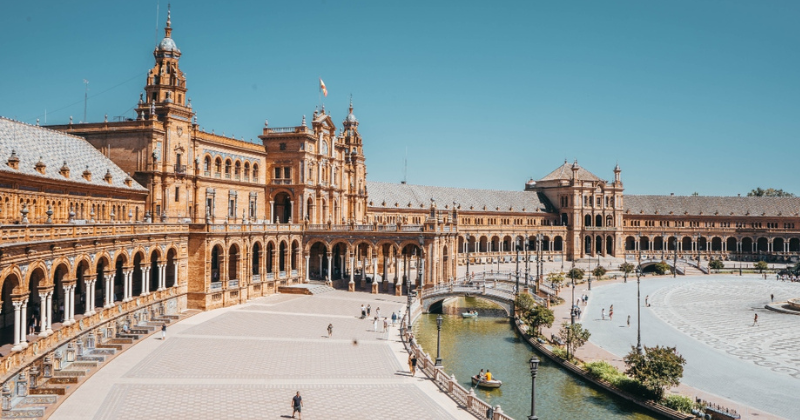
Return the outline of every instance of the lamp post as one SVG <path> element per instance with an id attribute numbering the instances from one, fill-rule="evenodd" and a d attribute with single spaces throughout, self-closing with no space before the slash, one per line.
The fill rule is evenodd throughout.
<path id="1" fill-rule="evenodd" d="M 411 332 L 412 322 L 411 314 L 412 296 L 411 281 L 411 277 L 407 272 L 406 276 L 407 288 L 407 313 L 408 317 L 407 326 L 407 330 Z M 416 248 L 413 252 L 413 256 L 416 256 Z"/>
<path id="2" fill-rule="evenodd" d="M 525 283 L 526 287 L 529 287 L 529 261 L 528 253 L 529 237 L 527 231 L 525 234 L 524 248 L 525 268 Z"/>
<path id="3" fill-rule="evenodd" d="M 641 309 L 640 300 L 640 287 L 641 265 L 641 249 L 639 249 L 638 257 L 637 278 L 637 351 L 640 355 L 642 351 L 641 340 L 641 326 L 640 307 Z M 637 242 L 640 242 L 641 236 L 641 231 L 637 235 Z"/>
<path id="4" fill-rule="evenodd" d="M 442 366 L 442 360 L 440 356 L 440 339 L 441 327 L 443 319 L 441 315 L 439 315 L 436 320 L 437 324 L 437 355 L 435 361 L 435 366 Z"/>
<path id="5" fill-rule="evenodd" d="M 673 277 L 676 278 L 677 274 L 677 263 L 678 253 L 677 255 L 679 243 L 678 239 L 678 235 L 676 232 L 675 238 L 676 238 L 674 250 L 674 254 L 673 273 Z"/>
<path id="6" fill-rule="evenodd" d="M 520 290 L 519 277 L 520 272 L 519 271 L 519 255 L 520 247 L 519 240 L 518 237 L 515 244 L 516 254 L 516 284 L 515 295 L 518 295 Z"/>
<path id="7" fill-rule="evenodd" d="M 465 278 L 468 282 L 470 279 L 470 265 L 469 244 L 469 238 L 467 238 L 467 240 L 465 244 L 466 248 L 466 273 Z"/>
<path id="8" fill-rule="evenodd" d="M 542 242 L 543 236 L 540 232 L 537 237 L 537 271 L 536 290 L 537 294 L 539 292 L 540 280 L 543 275 L 543 265 L 542 258 L 543 254 L 542 247 Z M 563 258 L 562 263 L 563 265 Z"/>
<path id="9" fill-rule="evenodd" d="M 536 356 L 532 356 L 529 362 L 532 382 L 531 395 L 531 407 L 530 416 L 528 416 L 528 420 L 538 420 L 538 418 L 535 414 L 535 380 L 537 375 L 538 365 L 540 362 Z"/>
<path id="10" fill-rule="evenodd" d="M 575 313 L 574 309 L 575 301 L 574 297 L 575 287 L 575 278 L 574 280 L 575 271 L 574 273 L 575 267 L 575 263 L 573 258 L 572 265 L 572 269 L 571 269 L 569 274 L 572 281 L 572 292 L 570 308 L 571 308 L 571 324 L 574 325 L 575 323 Z"/>

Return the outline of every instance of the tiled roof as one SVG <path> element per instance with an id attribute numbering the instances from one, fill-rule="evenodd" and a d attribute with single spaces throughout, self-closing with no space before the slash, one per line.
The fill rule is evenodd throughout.
<path id="1" fill-rule="evenodd" d="M 667 215 L 671 212 L 676 215 L 697 215 L 744 216 L 794 216 L 800 213 L 800 197 L 724 197 L 702 196 L 672 196 L 650 195 L 624 195 L 623 202 L 627 214 Z"/>
<path id="2" fill-rule="evenodd" d="M 565 161 L 565 163 L 538 181 L 559 180 L 572 180 L 572 165 Z M 601 179 L 582 167 L 578 166 L 577 176 L 578 180 L 591 181 L 601 181 Z"/>
<path id="3" fill-rule="evenodd" d="M 508 191 L 473 189 L 427 186 L 377 182 L 368 182 L 367 185 L 370 207 L 383 208 L 395 208 L 395 202 L 398 209 L 409 209 L 430 208 L 432 197 L 436 202 L 437 208 L 441 210 L 447 205 L 450 210 L 454 202 L 461 207 L 461 211 L 478 210 L 496 211 L 507 212 L 512 208 L 516 212 L 548 212 L 552 210 L 552 206 L 543 194 L 530 191 Z"/>
<path id="4" fill-rule="evenodd" d="M 128 175 L 83 138 L 49 129 L 31 125 L 0 117 L 0 171 L 8 173 L 29 175 L 53 180 L 66 181 L 82 184 L 116 188 L 139 192 L 147 192 L 146 188 L 133 181 L 129 188 L 124 182 Z M 14 151 L 19 160 L 19 169 L 15 170 L 5 163 Z M 65 162 L 70 170 L 68 179 L 61 175 L 60 170 Z M 41 174 L 35 168 L 39 160 L 46 165 L 45 174 Z M 82 176 L 87 167 L 92 174 L 90 182 Z M 104 178 L 108 170 L 113 177 L 110 185 Z"/>

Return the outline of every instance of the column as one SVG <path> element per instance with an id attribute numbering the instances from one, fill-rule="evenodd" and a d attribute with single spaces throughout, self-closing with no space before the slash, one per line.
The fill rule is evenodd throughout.
<path id="1" fill-rule="evenodd" d="M 179 263 L 176 255 L 176 257 L 173 261 L 174 268 L 173 287 L 177 287 L 179 283 L 178 278 L 179 280 Z"/>
<path id="2" fill-rule="evenodd" d="M 151 267 L 147 266 L 148 267 L 142 267 L 142 291 L 140 295 L 145 296 L 149 294 L 149 290 L 150 276 Z"/>
<path id="3" fill-rule="evenodd" d="M 63 286 L 64 296 L 64 320 L 63 325 L 71 325 L 70 319 L 71 319 L 70 315 L 71 295 L 71 286 L 67 286 Z"/>
<path id="4" fill-rule="evenodd" d="M 130 268 L 126 268 L 123 272 L 123 297 L 122 302 L 126 302 L 130 300 L 129 293 L 130 295 L 129 281 L 131 274 L 131 270 Z"/>
<path id="5" fill-rule="evenodd" d="M 310 259 L 310 255 L 306 255 L 305 258 L 305 281 L 307 284 L 310 280 L 309 269 L 310 263 L 309 265 Z"/>
<path id="6" fill-rule="evenodd" d="M 22 301 L 21 314 L 21 318 L 20 341 L 20 345 L 24 348 L 28 348 L 27 337 L 27 318 L 26 320 L 28 298 L 27 298 Z"/>
<path id="7" fill-rule="evenodd" d="M 75 296 L 74 291 L 77 284 L 71 284 L 65 292 L 65 319 L 68 326 L 74 323 Z"/>
<path id="8" fill-rule="evenodd" d="M 50 290 L 47 294 L 47 301 L 46 305 L 47 317 L 46 315 L 47 321 L 45 331 L 48 335 L 52 334 L 52 302 L 54 291 Z"/>
<path id="9" fill-rule="evenodd" d="M 40 329 L 39 336 L 44 337 L 46 336 L 47 316 L 47 310 L 46 306 L 47 302 L 47 292 L 43 293 L 39 293 L 40 301 L 40 317 L 39 321 Z"/>
<path id="10" fill-rule="evenodd" d="M 398 262 L 399 256 L 400 255 L 396 254 L 394 256 L 394 283 L 397 284 L 398 282 L 398 275 L 399 267 Z"/>
<path id="11" fill-rule="evenodd" d="M 275 205 L 274 201 L 270 201 L 270 222 L 273 223 L 276 221 L 275 218 Z"/>
<path id="12" fill-rule="evenodd" d="M 113 282 L 114 274 L 108 274 L 104 276 L 105 285 L 104 296 L 104 308 L 113 307 Z"/>
<path id="13" fill-rule="evenodd" d="M 350 269 L 349 276 L 348 291 L 352 291 L 351 292 L 355 290 L 354 273 L 354 257 L 352 253 L 351 252 L 349 259 L 349 267 Z"/>
<path id="14" fill-rule="evenodd" d="M 13 344 L 12 351 L 18 351 L 22 349 L 20 341 L 22 325 L 21 320 L 21 311 L 22 301 L 12 301 L 14 309 L 14 321 L 13 340 Z"/>
<path id="15" fill-rule="evenodd" d="M 86 296 L 85 297 L 86 300 L 85 305 L 85 309 L 84 316 L 88 316 L 91 315 L 93 307 L 92 298 L 92 292 L 93 288 L 92 286 L 93 282 L 90 280 L 84 280 L 86 290 L 85 291 Z"/>
<path id="16" fill-rule="evenodd" d="M 332 254 L 333 253 L 329 252 L 326 254 L 327 258 L 327 278 L 331 281 L 333 277 L 332 274 Z"/>
<path id="17" fill-rule="evenodd" d="M 165 280 L 166 268 L 166 264 L 159 264 L 158 267 L 159 273 L 159 277 L 158 290 L 160 291 L 165 289 Z"/>

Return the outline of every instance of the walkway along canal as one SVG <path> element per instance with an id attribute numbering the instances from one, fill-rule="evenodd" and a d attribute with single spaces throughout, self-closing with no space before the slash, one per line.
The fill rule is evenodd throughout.
<path id="1" fill-rule="evenodd" d="M 471 388 L 470 377 L 482 369 L 490 369 L 494 377 L 503 381 L 503 387 L 491 391 L 475 389 L 477 397 L 493 405 L 500 405 L 506 414 L 518 420 L 527 418 L 530 410 L 530 391 L 531 381 L 528 361 L 534 352 L 531 347 L 517 336 L 509 319 L 505 317 L 483 317 L 463 319 L 460 315 L 443 315 L 441 338 L 441 354 L 445 373 L 454 375 L 460 384 L 467 389 Z M 537 416 L 542 419 L 655 419 L 634 405 L 605 393 L 568 373 L 541 355 L 536 355 L 541 360 L 536 381 L 537 388 L 536 401 Z M 436 314 L 423 314 L 416 320 L 413 329 L 417 341 L 434 359 L 436 354 Z M 460 301 L 457 306 L 462 307 L 469 306 L 470 302 Z"/>

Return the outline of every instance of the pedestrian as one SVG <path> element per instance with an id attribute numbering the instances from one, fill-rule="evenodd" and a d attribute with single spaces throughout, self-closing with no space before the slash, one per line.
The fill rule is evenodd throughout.
<path id="1" fill-rule="evenodd" d="M 374 317 L 373 326 L 373 331 L 377 332 L 378 330 L 378 319 L 377 317 L 378 316 Z"/>
<path id="2" fill-rule="evenodd" d="M 368 304 L 367 307 L 367 314 L 365 315 L 370 316 L 371 310 L 371 305 Z"/>
<path id="3" fill-rule="evenodd" d="M 364 319 L 366 316 L 366 309 L 364 305 L 362 303 L 361 308 L 361 319 Z"/>
<path id="4" fill-rule="evenodd" d="M 627 326 L 630 327 L 630 323 L 631 317 L 629 314 L 627 317 Z"/>
<path id="5" fill-rule="evenodd" d="M 757 324 L 758 320 L 758 315 L 756 312 L 754 315 L 754 321 L 753 326 L 755 326 Z"/>
<path id="6" fill-rule="evenodd" d="M 412 352 L 410 358 L 410 371 L 412 376 L 415 376 L 415 372 L 417 363 L 417 359 L 415 355 L 412 350 Z"/>
<path id="7" fill-rule="evenodd" d="M 392 315 L 392 326 L 395 326 L 397 318 L 397 316 L 396 312 L 393 312 Z"/>
<path id="8" fill-rule="evenodd" d="M 385 316 L 383 319 L 383 332 L 387 331 L 388 329 L 388 320 Z"/>
<path id="9" fill-rule="evenodd" d="M 649 295 L 646 295 L 645 302 L 645 306 L 647 307 L 651 306 L 649 304 Z"/>
<path id="10" fill-rule="evenodd" d="M 328 334 L 328 338 L 331 338 L 332 334 L 333 327 L 331 322 L 328 326 L 327 328 Z"/>
<path id="11" fill-rule="evenodd" d="M 769 295 L 771 296 L 771 302 L 774 302 L 774 294 Z"/>
<path id="12" fill-rule="evenodd" d="M 292 418 L 295 418 L 295 413 L 298 413 L 299 417 L 297 418 L 302 419 L 302 415 L 301 410 L 303 406 L 302 398 L 299 391 L 297 391 L 296 395 L 292 398 L 292 402 L 291 403 L 293 410 L 292 414 Z"/>
<path id="13" fill-rule="evenodd" d="M 381 314 L 380 307 L 377 307 L 376 312 L 376 316 L 379 317 L 380 317 L 380 312 Z"/>
<path id="14" fill-rule="evenodd" d="M 609 320 L 613 320 L 613 305 L 611 305 L 609 311 Z"/>
<path id="15" fill-rule="evenodd" d="M 166 335 L 167 329 L 166 323 L 163 323 L 161 328 L 162 340 L 164 340 L 166 339 Z"/>
<path id="16" fill-rule="evenodd" d="M 601 310 L 601 316 L 602 320 L 605 320 L 605 310 L 603 307 Z"/>

